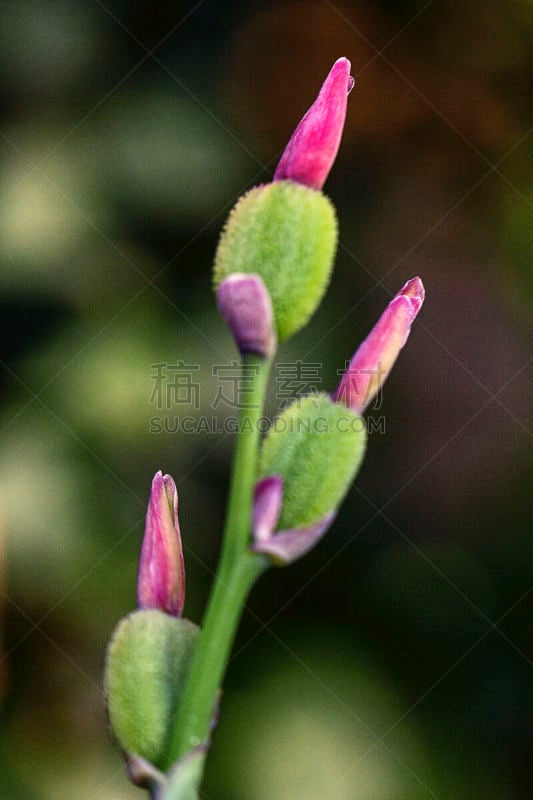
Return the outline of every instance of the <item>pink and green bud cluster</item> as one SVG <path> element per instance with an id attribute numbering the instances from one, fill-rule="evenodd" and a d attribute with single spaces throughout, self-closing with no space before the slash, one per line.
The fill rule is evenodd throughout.
<path id="1" fill-rule="evenodd" d="M 139 563 L 137 587 L 138 609 L 119 622 L 108 648 L 105 682 L 108 714 L 112 731 L 125 755 L 132 780 L 148 789 L 157 800 L 196 799 L 220 684 L 239 610 L 248 590 L 269 559 L 279 565 L 290 564 L 311 550 L 329 529 L 363 459 L 366 446 L 366 426 L 361 417 L 393 367 L 425 298 L 421 278 L 412 278 L 396 295 L 353 357 L 335 392 L 302 397 L 285 409 L 259 445 L 257 430 L 238 449 L 229 509 L 227 546 L 223 548 L 221 569 L 201 634 L 198 627 L 182 617 L 185 598 L 185 570 L 178 514 L 178 494 L 173 478 L 159 471 L 153 478 Z M 295 130 L 276 169 L 273 181 L 248 191 L 231 212 L 219 244 L 214 266 L 218 308 L 241 353 L 271 360 L 278 343 L 301 329 L 318 306 L 329 282 L 337 241 L 337 221 L 333 205 L 321 191 L 336 158 L 346 117 L 348 95 L 354 84 L 348 59 L 340 58 L 333 65 L 316 99 Z M 259 420 L 269 364 L 267 360 L 255 390 L 259 401 L 242 419 L 253 424 Z"/>
<path id="2" fill-rule="evenodd" d="M 178 496 L 176 486 L 171 476 L 158 471 L 153 480 L 147 511 L 144 537 L 141 550 L 137 586 L 138 608 L 143 609 L 157 609 L 173 616 L 181 616 L 183 610 L 185 595 L 185 571 L 178 516 Z"/>
<path id="3" fill-rule="evenodd" d="M 316 99 L 297 127 L 284 152 L 271 182 L 252 189 L 240 199 L 230 214 L 217 249 L 214 276 L 217 288 L 232 275 L 243 273 L 259 277 L 264 283 L 272 302 L 274 328 L 277 339 L 282 342 L 305 325 L 320 303 L 329 282 L 337 244 L 337 222 L 334 207 L 321 190 L 337 155 L 346 116 L 348 94 L 354 82 L 350 75 L 350 62 L 344 57 L 335 62 Z M 220 311 L 236 336 L 238 348 L 256 346 L 256 337 L 262 342 L 264 335 L 257 337 L 258 331 L 250 329 L 254 310 L 263 304 L 253 286 L 237 285 L 224 288 L 219 300 Z"/>
<path id="4" fill-rule="evenodd" d="M 336 401 L 342 402 L 348 407 L 361 414 L 380 390 L 385 380 L 394 364 L 410 333 L 411 326 L 423 303 L 426 294 L 420 277 L 409 280 L 389 304 L 368 336 L 357 350 L 332 397 Z"/>
<path id="5" fill-rule="evenodd" d="M 353 411 L 342 404 L 333 402 L 329 395 L 321 394 L 301 398 L 289 406 L 278 418 L 278 424 L 272 426 L 262 443 L 252 516 L 253 551 L 270 557 L 276 564 L 289 564 L 307 553 L 321 538 L 329 528 L 363 458 L 366 438 L 364 424 Z"/>
<path id="6" fill-rule="evenodd" d="M 255 491 L 252 525 L 254 551 L 270 557 L 277 564 L 288 564 L 308 552 L 321 538 L 334 520 L 338 508 L 360 466 L 365 448 L 365 425 L 359 416 L 379 390 L 383 380 L 388 374 L 406 341 L 413 321 L 421 308 L 424 298 L 424 288 L 419 277 L 408 282 L 386 308 L 377 324 L 355 354 L 337 389 L 331 396 L 321 395 L 299 399 L 286 409 L 263 441 L 258 479 Z"/>
<path id="7" fill-rule="evenodd" d="M 177 512 L 178 506 L 177 490 L 172 477 L 159 471 L 153 478 L 139 565 L 137 589 L 138 609 L 129 614 L 118 623 L 108 647 L 105 677 L 105 687 L 108 715 L 111 729 L 126 758 L 131 779 L 141 785 L 161 778 L 159 770 L 164 766 L 169 736 L 189 670 L 199 631 L 196 625 L 181 617 L 184 605 L 185 583 L 183 556 Z"/>

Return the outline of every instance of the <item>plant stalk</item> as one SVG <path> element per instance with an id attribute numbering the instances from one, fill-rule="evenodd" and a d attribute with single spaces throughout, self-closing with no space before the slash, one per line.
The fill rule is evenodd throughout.
<path id="1" fill-rule="evenodd" d="M 250 551 L 250 541 L 253 495 L 256 478 L 259 441 L 259 420 L 262 414 L 270 364 L 269 360 L 252 355 L 243 356 L 243 367 L 254 387 L 246 393 L 247 407 L 240 410 L 238 437 L 232 472 L 221 559 L 194 654 L 188 680 L 183 693 L 168 749 L 168 767 L 194 748 L 209 740 L 223 677 L 246 598 L 252 586 L 267 564 L 266 560 Z"/>

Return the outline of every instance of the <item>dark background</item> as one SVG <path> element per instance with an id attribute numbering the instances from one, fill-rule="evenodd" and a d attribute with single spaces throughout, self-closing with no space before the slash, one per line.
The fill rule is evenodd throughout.
<path id="1" fill-rule="evenodd" d="M 413 274 L 423 276 L 427 301 L 383 395 L 384 433 L 372 433 L 363 469 L 328 537 L 302 563 L 264 576 L 249 600 L 228 674 L 221 719 L 202 796 L 211 800 L 450 800 L 525 800 L 530 797 L 533 721 L 531 614 L 533 554 L 527 522 L 531 483 L 527 335 L 530 322 L 532 225 L 531 4 L 525 0 L 362 2 L 149 3 L 6 0 L 0 6 L 1 539 L 3 556 L 0 763 L 1 797 L 29 800 L 124 800 L 142 796 L 126 782 L 119 756 L 107 737 L 100 687 L 106 642 L 118 618 L 133 607 L 136 563 L 151 477 L 158 467 L 173 474 L 178 485 L 188 578 L 187 615 L 199 622 L 217 561 L 233 436 L 211 433 L 149 432 L 154 415 L 172 421 L 177 414 L 232 416 L 230 406 L 212 407 L 217 385 L 211 369 L 234 358 L 232 343 L 214 309 L 210 269 L 218 234 L 232 203 L 247 187 L 270 179 L 284 145 L 337 56 L 350 57 L 357 82 L 351 95 L 343 144 L 325 189 L 338 209 L 341 242 L 334 277 L 325 301 L 306 329 L 282 348 L 279 360 L 320 364 L 318 389 L 334 388 L 339 370 L 391 297 Z M 199 365 L 200 407 L 155 408 L 153 364 Z M 278 407 L 274 386 L 268 412 Z"/>

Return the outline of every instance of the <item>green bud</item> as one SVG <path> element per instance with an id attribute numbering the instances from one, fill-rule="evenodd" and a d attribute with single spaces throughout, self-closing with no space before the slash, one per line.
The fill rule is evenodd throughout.
<path id="1" fill-rule="evenodd" d="M 259 479 L 276 474 L 283 480 L 283 502 L 280 520 L 277 527 L 281 530 L 297 528 L 313 524 L 336 511 L 355 476 L 361 463 L 365 448 L 366 434 L 363 420 L 343 404 L 335 403 L 326 394 L 299 399 L 286 409 L 282 415 L 275 420 L 263 443 L 259 466 Z"/>
<path id="2" fill-rule="evenodd" d="M 190 621 L 174 617 L 157 610 L 140 610 L 132 613 L 121 620 L 116 628 L 108 648 L 105 681 L 109 719 L 113 733 L 125 754 L 140 756 L 155 765 L 161 767 L 168 738 L 170 725 L 176 714 L 181 693 L 188 671 L 199 628 Z"/>
<path id="3" fill-rule="evenodd" d="M 337 241 L 337 223 L 334 209 L 328 198 L 321 192 L 291 181 L 283 180 L 254 188 L 241 198 L 232 211 L 222 234 L 216 255 L 214 276 L 215 286 L 232 273 L 254 273 L 262 278 L 271 296 L 278 338 L 281 342 L 304 326 L 321 301 L 330 277 Z"/>

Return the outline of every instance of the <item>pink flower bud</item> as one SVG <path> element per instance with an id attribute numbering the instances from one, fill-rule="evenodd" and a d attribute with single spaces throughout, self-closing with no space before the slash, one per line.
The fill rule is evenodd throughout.
<path id="1" fill-rule="evenodd" d="M 361 414 L 377 394 L 395 362 L 409 335 L 411 325 L 418 313 L 424 300 L 425 292 L 421 279 L 416 276 L 408 282 L 389 304 L 375 326 L 356 352 L 332 397 L 333 400 L 342 402 L 357 413 Z"/>
<path id="2" fill-rule="evenodd" d="M 317 522 L 310 525 L 274 532 L 280 516 L 283 496 L 283 482 L 280 476 L 274 475 L 258 481 L 255 488 L 252 523 L 254 542 L 252 546 L 253 551 L 268 556 L 279 565 L 287 565 L 299 559 L 313 548 L 328 530 L 335 517 L 335 513 L 327 514 Z"/>
<path id="3" fill-rule="evenodd" d="M 284 152 L 274 175 L 274 180 L 291 180 L 316 189 L 321 189 L 325 182 L 338 152 L 347 110 L 347 97 L 354 84 L 354 80 L 350 75 L 351 62 L 345 58 L 340 58 L 335 62 L 322 87 L 317 98 L 297 127 Z"/>
<path id="4" fill-rule="evenodd" d="M 253 507 L 252 526 L 254 538 L 256 543 L 268 540 L 271 536 L 278 523 L 281 511 L 283 494 L 283 482 L 281 477 L 277 475 L 273 475 L 258 481 L 255 486 Z"/>
<path id="5" fill-rule="evenodd" d="M 174 481 L 170 475 L 163 475 L 160 470 L 154 477 L 147 512 L 144 538 L 142 545 L 138 574 L 137 591 L 138 607 L 142 609 L 158 609 L 170 615 L 181 616 L 185 597 L 185 573 L 180 531 L 177 512 L 178 506 L 178 496 Z"/>
<path id="6" fill-rule="evenodd" d="M 217 302 L 220 313 L 230 329 L 234 337 L 238 348 L 241 353 L 252 353 L 265 357 L 270 357 L 274 352 L 276 341 L 274 330 L 273 313 L 271 299 L 263 280 L 256 274 L 233 273 L 220 283 L 217 290 Z"/>

